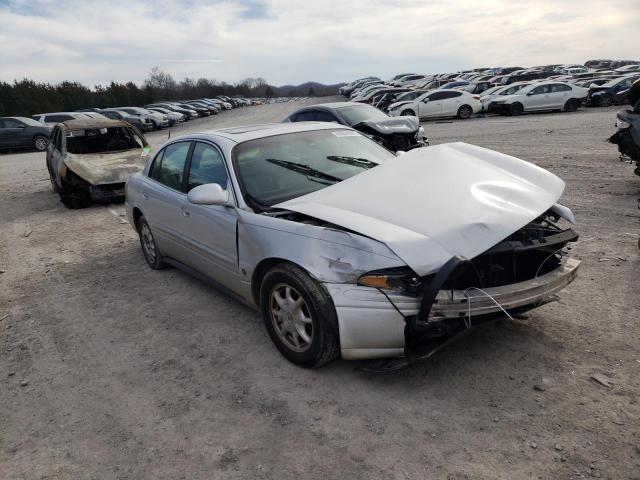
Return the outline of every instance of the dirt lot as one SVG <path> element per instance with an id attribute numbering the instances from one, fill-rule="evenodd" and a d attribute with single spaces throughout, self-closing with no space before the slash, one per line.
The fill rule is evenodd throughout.
<path id="1" fill-rule="evenodd" d="M 364 374 L 354 363 L 338 361 L 320 370 L 308 371 L 287 364 L 270 342 L 258 314 L 175 269 L 152 271 L 145 265 L 134 230 L 124 222 L 122 205 L 68 211 L 51 191 L 42 153 L 0 155 L 0 479 L 378 479 L 481 479 L 640 478 L 640 294 L 640 263 L 638 247 L 640 180 L 604 140 L 612 131 L 616 108 L 576 112 L 423 124 L 434 144 L 460 139 L 527 159 L 560 175 L 568 183 L 563 202 L 576 212 L 581 239 L 573 251 L 583 262 L 579 279 L 561 294 L 561 300 L 536 310 L 526 320 L 502 321 L 475 332 L 428 361 L 391 375 Z M 186 125 L 191 130 L 280 120 L 301 102 L 244 108 Z M 589 378 L 599 372 L 613 379 L 610 389 Z M 152 145 L 162 144 L 167 132 L 149 134 Z"/>

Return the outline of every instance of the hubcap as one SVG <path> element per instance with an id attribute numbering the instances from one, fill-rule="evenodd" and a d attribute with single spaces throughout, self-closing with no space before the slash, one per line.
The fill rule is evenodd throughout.
<path id="1" fill-rule="evenodd" d="M 271 289 L 270 300 L 270 304 L 271 320 L 274 328 L 279 338 L 292 350 L 298 352 L 304 352 L 309 348 L 312 342 L 313 332 L 312 319 L 308 307 L 300 294 L 291 286 L 284 284 L 278 284 Z"/>
<path id="2" fill-rule="evenodd" d="M 38 137 L 35 142 L 36 148 L 39 150 L 45 150 L 47 146 L 48 143 L 46 139 L 42 137 Z"/>
<path id="3" fill-rule="evenodd" d="M 156 256 L 156 250 L 155 243 L 152 236 L 151 232 L 147 224 L 143 223 L 141 230 L 141 234 L 143 249 L 145 254 L 151 263 L 155 262 Z"/>

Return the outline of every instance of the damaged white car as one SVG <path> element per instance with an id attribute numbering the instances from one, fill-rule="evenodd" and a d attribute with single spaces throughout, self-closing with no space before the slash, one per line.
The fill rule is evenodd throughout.
<path id="1" fill-rule="evenodd" d="M 87 118 L 70 120 L 56 124 L 51 134 L 51 139 L 47 148 L 46 162 L 53 190 L 59 194 L 62 202 L 69 208 L 83 208 L 94 202 L 111 202 L 123 199 L 125 182 L 132 173 L 140 172 L 148 161 L 149 147 L 143 135 L 130 124 L 124 121 L 104 118 Z"/>
<path id="2" fill-rule="evenodd" d="M 577 239 L 577 233 L 561 223 L 574 220 L 570 209 L 557 203 L 565 187 L 562 180 L 542 168 L 510 156 L 460 142 L 411 151 L 398 157 L 354 129 L 330 123 L 294 123 L 230 128 L 177 138 L 164 145 L 141 173 L 132 175 L 126 187 L 126 208 L 130 221 L 139 234 L 145 259 L 154 270 L 169 263 L 216 284 L 261 312 L 269 334 L 281 353 L 293 363 L 307 367 L 321 366 L 340 355 L 347 360 L 393 358 L 396 366 L 427 356 L 468 328 L 505 312 L 521 312 L 546 303 L 575 278 L 579 262 L 566 256 L 567 245 Z"/>

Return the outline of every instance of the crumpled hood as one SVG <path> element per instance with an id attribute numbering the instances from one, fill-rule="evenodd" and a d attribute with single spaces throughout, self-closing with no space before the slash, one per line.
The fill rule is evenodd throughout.
<path id="1" fill-rule="evenodd" d="M 405 134 L 418 132 L 417 131 L 419 127 L 419 122 L 416 117 L 407 116 L 403 117 L 391 117 L 388 119 L 377 121 L 368 121 L 359 123 L 353 126 L 354 129 L 359 129 L 365 126 L 370 128 L 384 135 L 397 134 L 395 133 Z"/>
<path id="2" fill-rule="evenodd" d="M 93 185 L 97 185 L 117 183 L 123 183 L 127 181 L 128 177 L 132 174 L 143 170 L 149 157 L 143 155 L 143 149 L 139 148 L 120 152 L 96 154 L 72 154 L 68 153 L 64 163 L 66 167 L 86 181 Z"/>
<path id="3" fill-rule="evenodd" d="M 471 259 L 490 248 L 536 218 L 554 205 L 564 190 L 564 182 L 552 173 L 525 161 L 487 149 L 463 143 L 452 143 L 413 150 L 374 168 L 326 188 L 279 204 L 274 207 L 290 210 L 323 220 L 383 242 L 420 276 L 435 272 L 454 255 Z"/>

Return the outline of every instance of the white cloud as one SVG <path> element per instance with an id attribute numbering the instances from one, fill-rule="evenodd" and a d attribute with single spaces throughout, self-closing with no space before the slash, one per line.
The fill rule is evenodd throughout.
<path id="1" fill-rule="evenodd" d="M 476 0 L 446 1 L 318 0 L 314 3 L 294 0 L 246 0 L 139 2 L 116 0 L 105 2 L 73 0 L 0 0 L 0 80 L 27 77 L 42 81 L 78 80 L 90 85 L 112 81 L 143 81 L 151 67 L 158 65 L 178 79 L 188 76 L 234 81 L 250 76 L 262 76 L 273 84 L 296 83 L 308 80 L 335 82 L 367 74 L 389 76 L 399 71 L 435 72 L 482 66 L 517 65 L 525 66 L 549 63 L 582 62 L 591 58 L 635 58 L 640 40 L 640 31 L 636 28 L 640 15 L 636 0 L 540 0 L 536 3 L 495 0 L 480 2 Z"/>

